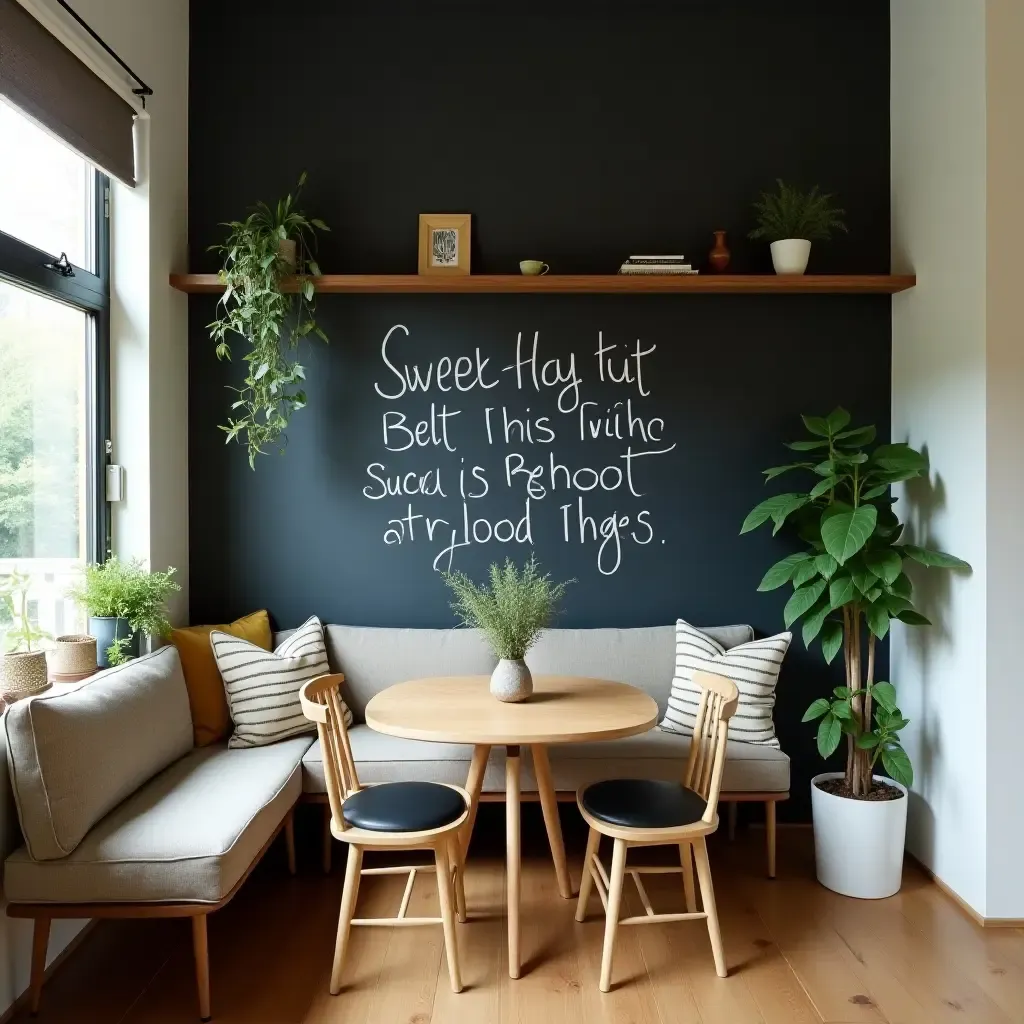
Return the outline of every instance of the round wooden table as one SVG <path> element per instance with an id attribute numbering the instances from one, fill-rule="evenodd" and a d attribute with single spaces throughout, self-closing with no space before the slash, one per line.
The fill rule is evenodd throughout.
<path id="1" fill-rule="evenodd" d="M 540 800 L 561 896 L 571 898 L 572 894 L 547 751 L 550 744 L 608 740 L 643 733 L 657 724 L 658 710 L 655 701 L 642 690 L 619 682 L 577 676 L 534 676 L 534 695 L 522 703 L 502 703 L 490 694 L 488 676 L 458 676 L 418 679 L 394 685 L 375 695 L 365 708 L 366 724 L 382 733 L 417 740 L 472 744 L 474 749 L 466 788 L 472 801 L 463 844 L 463 860 L 478 809 L 484 776 L 491 746 L 506 746 L 506 796 L 509 975 L 518 979 L 520 972 L 519 927 L 520 887 L 520 762 L 522 746 L 531 747 Z"/>

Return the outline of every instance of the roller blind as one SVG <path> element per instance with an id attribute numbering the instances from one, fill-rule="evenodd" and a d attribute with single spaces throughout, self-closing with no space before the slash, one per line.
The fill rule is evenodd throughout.
<path id="1" fill-rule="evenodd" d="M 102 170 L 131 186 L 135 185 L 133 130 L 135 110 L 88 68 L 15 0 L 0 0 L 0 94 Z"/>

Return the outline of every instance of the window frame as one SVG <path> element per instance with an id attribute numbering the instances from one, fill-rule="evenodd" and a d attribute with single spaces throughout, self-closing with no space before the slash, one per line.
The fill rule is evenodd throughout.
<path id="1" fill-rule="evenodd" d="M 91 562 L 103 562 L 111 553 L 111 515 L 105 487 L 106 467 L 110 462 L 110 178 L 93 167 L 92 213 L 91 222 L 95 273 L 73 264 L 73 276 L 65 277 L 51 266 L 59 254 L 50 254 L 0 230 L 0 279 L 85 312 L 89 328 L 86 340 L 86 474 L 89 486 L 86 516 L 86 555 Z"/>

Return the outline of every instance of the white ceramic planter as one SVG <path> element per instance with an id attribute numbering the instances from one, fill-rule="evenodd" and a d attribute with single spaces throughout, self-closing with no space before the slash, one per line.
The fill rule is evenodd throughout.
<path id="1" fill-rule="evenodd" d="M 518 702 L 527 699 L 533 692 L 532 675 L 524 660 L 500 659 L 492 674 L 490 684 L 490 693 L 499 700 L 505 702 Z"/>
<path id="2" fill-rule="evenodd" d="M 811 791 L 817 878 L 822 885 L 840 894 L 863 899 L 879 899 L 893 895 L 900 890 L 905 842 L 908 798 L 906 788 L 888 778 L 874 777 L 900 789 L 904 794 L 901 799 L 884 801 L 862 801 L 835 796 L 820 789 L 816 783 L 822 780 L 842 778 L 844 773 L 832 772 L 818 775 L 811 782 Z"/>
<path id="3" fill-rule="evenodd" d="M 774 269 L 778 275 L 785 275 L 790 274 L 801 275 L 805 273 L 811 247 L 811 241 L 804 239 L 782 239 L 770 244 Z"/>

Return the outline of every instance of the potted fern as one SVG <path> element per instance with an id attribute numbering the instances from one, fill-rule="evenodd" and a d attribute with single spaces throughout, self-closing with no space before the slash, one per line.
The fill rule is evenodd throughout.
<path id="1" fill-rule="evenodd" d="M 518 702 L 527 699 L 533 692 L 532 675 L 524 660 L 526 654 L 553 619 L 560 601 L 572 580 L 556 584 L 552 582 L 549 575 L 541 575 L 536 558 L 532 555 L 521 571 L 507 558 L 503 567 L 494 562 L 489 569 L 489 585 L 478 585 L 462 572 L 444 573 L 443 577 L 455 596 L 452 607 L 463 625 L 480 629 L 499 661 L 492 674 L 490 688 L 492 695 L 504 702 Z"/>
<path id="2" fill-rule="evenodd" d="M 757 225 L 749 234 L 749 239 L 769 240 L 774 268 L 777 274 L 803 274 L 807 267 L 812 241 L 830 239 L 833 231 L 848 231 L 842 217 L 845 211 L 833 205 L 831 194 L 821 194 L 817 185 L 806 193 L 777 179 L 777 192 L 764 192 L 754 204 Z"/>
<path id="3" fill-rule="evenodd" d="M 951 555 L 908 543 L 889 491 L 892 484 L 928 474 L 928 458 L 905 443 L 877 444 L 875 426 L 850 427 L 851 414 L 838 407 L 826 417 L 803 416 L 809 437 L 787 444 L 801 460 L 765 470 L 766 482 L 793 472 L 806 479 L 805 487 L 768 498 L 748 513 L 740 532 L 746 533 L 772 521 L 774 535 L 787 526 L 801 547 L 768 569 L 758 589 L 765 592 L 789 585 L 794 589 L 783 610 L 787 628 L 801 618 L 805 647 L 818 643 L 827 664 L 843 652 L 845 682 L 811 704 L 802 721 L 817 721 L 817 746 L 822 758 L 829 758 L 845 739 L 845 770 L 819 774 L 811 782 L 817 873 L 820 883 L 842 894 L 864 898 L 883 898 L 900 890 L 909 788 L 913 780 L 913 766 L 899 739 L 909 721 L 901 714 L 893 682 L 875 679 L 877 644 L 886 638 L 893 618 L 914 627 L 931 624 L 913 605 L 913 584 L 906 570 L 912 565 L 945 569 L 970 569 L 967 563 Z"/>
<path id="4" fill-rule="evenodd" d="M 143 634 L 159 638 L 171 631 L 164 609 L 167 599 L 180 588 L 172 577 L 176 570 L 172 567 L 164 572 L 149 572 L 139 558 L 124 562 L 112 555 L 104 564 L 86 564 L 81 582 L 71 588 L 68 596 L 85 609 L 89 616 L 89 633 L 97 639 L 97 657 L 101 669 L 117 665 L 140 654 L 140 639 Z"/>
<path id="5" fill-rule="evenodd" d="M 327 224 L 296 209 L 306 175 L 301 174 L 296 190 L 272 206 L 260 201 L 244 220 L 225 223 L 230 232 L 223 244 L 210 247 L 225 260 L 219 276 L 225 288 L 217 304 L 223 315 L 208 326 L 218 359 L 231 359 L 231 339 L 235 334 L 246 342 L 246 374 L 242 387 L 231 387 L 237 395 L 223 429 L 227 443 L 245 440 L 250 467 L 255 470 L 255 460 L 268 446 L 282 441 L 291 416 L 305 406 L 305 369 L 293 356 L 300 341 L 312 334 L 327 342 L 327 337 L 315 322 L 315 279 L 321 271 L 314 257 L 315 231 L 329 231 Z"/>
<path id="6" fill-rule="evenodd" d="M 29 612 L 28 591 L 31 578 L 15 568 L 0 584 L 0 605 L 9 624 L 6 634 L 6 652 L 0 664 L 0 691 L 8 703 L 42 692 L 48 688 L 46 653 L 38 647 L 38 642 L 50 636 L 32 623 Z"/>

